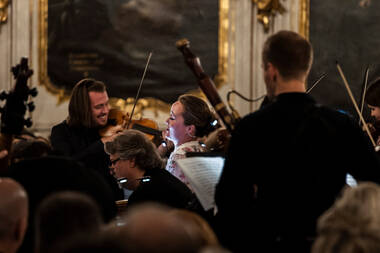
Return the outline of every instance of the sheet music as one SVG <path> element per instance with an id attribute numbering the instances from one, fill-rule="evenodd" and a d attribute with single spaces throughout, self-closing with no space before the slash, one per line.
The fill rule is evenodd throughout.
<path id="1" fill-rule="evenodd" d="M 215 187 L 220 177 L 224 164 L 224 158 L 220 157 L 203 157 L 192 157 L 176 160 L 179 166 L 188 180 L 191 186 L 199 200 L 202 206 L 206 211 L 214 207 L 215 205 L 214 197 L 215 193 Z"/>

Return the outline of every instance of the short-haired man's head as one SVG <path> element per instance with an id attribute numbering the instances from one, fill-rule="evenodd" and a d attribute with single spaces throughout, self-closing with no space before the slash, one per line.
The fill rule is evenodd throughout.
<path id="1" fill-rule="evenodd" d="M 52 148 L 50 144 L 39 138 L 33 138 L 29 139 L 21 139 L 13 144 L 11 148 L 10 155 L 10 163 L 14 163 L 20 161 L 24 159 L 35 158 L 44 156 L 48 155 L 52 152 Z"/>
<path id="2" fill-rule="evenodd" d="M 367 88 L 365 99 L 367 104 L 371 105 L 372 106 L 380 107 L 380 77 L 378 77 L 370 84 L 368 90 Z"/>
<path id="3" fill-rule="evenodd" d="M 96 125 L 92 117 L 91 101 L 89 96 L 89 92 L 93 91 L 94 92 L 106 92 L 106 87 L 104 83 L 94 79 L 86 78 L 79 81 L 74 87 L 71 94 L 69 105 L 69 111 L 68 124 L 71 126 L 82 126 L 90 128 L 95 127 Z"/>
<path id="4" fill-rule="evenodd" d="M 95 233 L 99 231 L 104 222 L 102 216 L 101 210 L 97 203 L 91 196 L 81 192 L 73 191 L 59 191 L 50 194 L 40 202 L 37 208 L 35 218 L 35 240 L 37 252 L 47 252 L 64 240 L 77 235 Z"/>
<path id="5" fill-rule="evenodd" d="M 28 194 L 25 189 L 20 183 L 13 179 L 5 177 L 1 177 L 0 180 L 0 241 L 12 239 L 16 243 L 21 243 L 24 236 L 24 233 L 27 226 L 27 222 L 29 213 L 28 209 L 29 205 L 29 199 Z M 21 232 L 15 235 L 15 231 Z"/>
<path id="6" fill-rule="evenodd" d="M 151 202 L 147 202 L 131 207 L 123 218 L 126 222 L 126 226 L 120 226 L 111 230 L 110 233 L 114 233 L 115 237 L 121 238 L 129 245 L 130 252 L 182 252 L 186 253 L 195 252 L 200 252 L 204 245 L 205 244 L 201 235 L 199 235 L 200 231 L 194 228 L 194 224 L 183 219 L 182 217 L 171 214 L 172 209 L 167 206 Z"/>
<path id="7" fill-rule="evenodd" d="M 311 44 L 307 40 L 297 33 L 290 31 L 281 31 L 269 37 L 265 43 L 262 55 L 262 60 L 265 68 L 268 63 L 270 63 L 276 67 L 284 80 L 296 79 L 299 80 L 305 77 L 309 72 L 312 64 L 313 56 L 313 50 Z"/>
<path id="8" fill-rule="evenodd" d="M 213 112 L 210 109 L 207 103 L 199 97 L 192 95 L 185 94 L 180 96 L 178 100 L 183 106 L 184 110 L 182 114 L 184 121 L 184 125 L 194 125 L 196 129 L 195 135 L 198 137 L 202 137 L 208 134 L 214 130 L 214 128 L 212 124 L 215 119 Z"/>
<path id="9" fill-rule="evenodd" d="M 137 166 L 142 170 L 146 170 L 163 167 L 163 162 L 154 144 L 148 139 L 146 135 L 137 130 L 129 129 L 124 131 L 116 137 L 113 141 L 105 143 L 105 150 L 107 154 L 119 154 L 120 158 L 125 160 L 134 159 Z"/>

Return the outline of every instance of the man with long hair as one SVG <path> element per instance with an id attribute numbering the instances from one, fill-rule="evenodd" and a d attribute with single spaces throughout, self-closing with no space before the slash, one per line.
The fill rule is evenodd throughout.
<path id="1" fill-rule="evenodd" d="M 105 84 L 100 81 L 92 79 L 83 79 L 76 84 L 72 91 L 68 109 L 69 113 L 68 117 L 62 122 L 52 128 L 51 135 L 51 142 L 53 150 L 56 154 L 73 158 L 83 163 L 86 167 L 98 171 L 107 181 L 114 192 L 115 200 L 124 199 L 123 194 L 112 176 L 108 167 L 109 159 L 108 155 L 104 152 L 104 143 L 111 140 L 113 136 L 105 136 L 103 137 L 99 134 L 99 130 L 107 125 L 110 108 L 109 104 L 109 100 Z"/>

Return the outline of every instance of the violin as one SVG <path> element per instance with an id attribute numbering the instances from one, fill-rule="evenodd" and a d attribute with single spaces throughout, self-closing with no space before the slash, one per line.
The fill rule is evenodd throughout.
<path id="1" fill-rule="evenodd" d="M 144 133 L 148 138 L 150 140 L 158 146 L 162 141 L 162 132 L 159 130 L 157 122 L 151 119 L 146 118 L 142 118 L 138 120 L 131 120 L 128 114 L 125 113 L 118 109 L 111 109 L 109 113 L 108 124 L 104 127 L 99 130 L 100 137 L 105 137 L 113 135 L 116 132 L 115 129 L 133 129 L 138 130 Z"/>

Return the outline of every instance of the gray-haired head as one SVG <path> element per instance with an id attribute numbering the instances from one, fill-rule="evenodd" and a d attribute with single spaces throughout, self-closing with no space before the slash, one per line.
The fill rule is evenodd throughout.
<path id="1" fill-rule="evenodd" d="M 162 168 L 164 164 L 154 144 L 141 132 L 137 130 L 129 129 L 125 130 L 120 134 L 112 141 L 105 144 L 105 152 L 110 155 L 113 154 L 119 154 L 119 158 L 126 160 L 131 159 L 135 159 L 135 163 L 143 170 L 148 170 L 156 168 Z"/>

